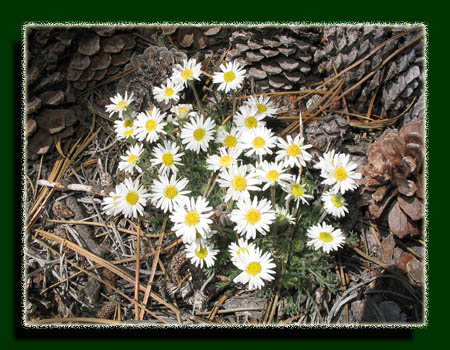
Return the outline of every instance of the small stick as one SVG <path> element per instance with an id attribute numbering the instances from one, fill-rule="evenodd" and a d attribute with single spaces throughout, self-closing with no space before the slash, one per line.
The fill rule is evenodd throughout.
<path id="1" fill-rule="evenodd" d="M 140 218 L 138 218 L 137 236 L 136 243 L 136 265 L 135 278 L 135 290 L 134 297 L 137 303 L 138 301 L 139 303 L 139 285 L 140 265 Z M 137 304 L 135 304 L 135 319 L 139 321 L 139 309 Z"/>
<path id="2" fill-rule="evenodd" d="M 99 191 L 101 192 L 95 190 L 93 186 L 86 185 L 80 184 L 71 184 L 65 185 L 61 183 L 42 179 L 37 181 L 38 185 L 52 188 L 56 190 L 63 191 L 73 191 L 86 192 L 86 193 L 102 197 L 105 197 L 109 195 L 103 190 Z"/>

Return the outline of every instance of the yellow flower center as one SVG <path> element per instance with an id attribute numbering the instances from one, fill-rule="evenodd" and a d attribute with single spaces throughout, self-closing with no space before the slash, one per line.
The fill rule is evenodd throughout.
<path id="1" fill-rule="evenodd" d="M 123 126 L 126 128 L 132 127 L 133 125 L 133 121 L 131 119 L 128 119 L 124 120 Z"/>
<path id="2" fill-rule="evenodd" d="M 172 199 L 178 194 L 178 190 L 177 190 L 176 186 L 172 185 L 168 185 L 164 190 L 164 196 L 167 198 Z"/>
<path id="3" fill-rule="evenodd" d="M 148 132 L 151 132 L 155 130 L 158 124 L 156 120 L 152 119 L 148 119 L 145 124 L 145 127 Z"/>
<path id="4" fill-rule="evenodd" d="M 328 232 L 320 232 L 318 236 L 318 239 L 327 243 L 333 241 L 333 236 Z"/>
<path id="5" fill-rule="evenodd" d="M 246 214 L 246 219 L 249 224 L 253 225 L 260 221 L 261 217 L 259 210 L 255 209 L 249 209 Z"/>
<path id="6" fill-rule="evenodd" d="M 201 141 L 204 137 L 206 133 L 205 129 L 201 128 L 199 128 L 195 130 L 194 129 L 193 136 L 196 141 Z"/>
<path id="7" fill-rule="evenodd" d="M 173 95 L 174 91 L 171 87 L 166 87 L 164 91 L 165 96 L 168 96 L 169 97 Z"/>
<path id="8" fill-rule="evenodd" d="M 206 249 L 202 246 L 200 246 L 200 250 L 195 250 L 194 253 L 198 258 L 203 259 L 208 255 L 208 253 L 207 249 Z"/>
<path id="9" fill-rule="evenodd" d="M 199 215 L 196 210 L 192 210 L 192 211 L 187 212 L 185 216 L 185 224 L 189 226 L 194 226 L 198 224 L 200 220 Z"/>
<path id="10" fill-rule="evenodd" d="M 238 191 L 242 191 L 245 190 L 247 182 L 245 178 L 243 176 L 237 175 L 233 178 L 232 183 L 232 185 L 234 189 Z"/>
<path id="11" fill-rule="evenodd" d="M 257 119 L 253 116 L 249 116 L 245 118 L 244 123 L 247 128 L 256 128 L 257 124 Z"/>
<path id="12" fill-rule="evenodd" d="M 253 276 L 254 276 L 258 275 L 261 271 L 262 268 L 259 262 L 253 261 L 255 262 L 249 262 L 251 263 L 247 264 L 245 271 L 249 274 Z"/>
<path id="13" fill-rule="evenodd" d="M 184 114 L 186 114 L 188 110 L 186 109 L 188 108 L 180 107 L 178 110 L 179 117 L 180 116 L 184 116 Z"/>
<path id="14" fill-rule="evenodd" d="M 124 131 L 124 136 L 128 137 L 132 135 L 134 131 L 134 129 L 132 128 L 128 128 L 128 129 Z"/>
<path id="15" fill-rule="evenodd" d="M 221 157 L 219 162 L 222 167 L 228 167 L 230 164 L 234 159 L 232 156 L 228 155 L 225 155 Z"/>
<path id="16" fill-rule="evenodd" d="M 139 198 L 139 194 L 135 191 L 129 191 L 125 197 L 126 202 L 131 205 L 135 205 L 138 202 Z"/>
<path id="17" fill-rule="evenodd" d="M 258 113 L 262 113 L 266 111 L 267 109 L 266 105 L 262 104 L 256 104 L 256 105 L 258 112 Z"/>
<path id="18" fill-rule="evenodd" d="M 116 106 L 118 108 L 116 109 L 122 110 L 126 108 L 127 106 L 128 108 L 128 102 L 124 100 L 122 100 L 118 102 Z"/>
<path id="19" fill-rule="evenodd" d="M 173 154 L 171 152 L 167 152 L 162 155 L 162 162 L 165 166 L 169 166 L 173 164 L 174 160 Z"/>
<path id="20" fill-rule="evenodd" d="M 348 176 L 348 174 L 344 167 L 336 167 L 334 171 L 334 177 L 337 181 L 341 181 L 345 180 Z"/>
<path id="21" fill-rule="evenodd" d="M 192 79 L 193 75 L 193 73 L 192 69 L 188 68 L 187 68 L 183 70 L 181 74 L 183 79 L 186 80 Z"/>
<path id="22" fill-rule="evenodd" d="M 247 253 L 249 252 L 247 248 L 243 247 L 240 247 L 236 252 L 237 255 L 240 255 L 242 253 Z"/>
<path id="23" fill-rule="evenodd" d="M 340 197 L 338 196 L 333 196 L 331 199 L 331 201 L 334 205 L 335 207 L 340 208 L 342 207 L 342 203 Z"/>
<path id="24" fill-rule="evenodd" d="M 292 184 L 290 189 L 292 194 L 298 197 L 301 197 L 304 193 L 304 191 L 301 185 L 299 184 Z"/>
<path id="25" fill-rule="evenodd" d="M 266 173 L 266 178 L 270 181 L 272 182 L 277 180 L 278 179 L 280 174 L 279 173 L 279 172 L 275 170 L 271 170 Z"/>
<path id="26" fill-rule="evenodd" d="M 137 156 L 139 155 L 134 154 L 130 154 L 127 160 L 129 164 L 130 163 L 136 163 L 139 157 Z"/>
<path id="27" fill-rule="evenodd" d="M 225 82 L 227 82 L 228 83 L 233 81 L 236 77 L 235 73 L 233 71 L 229 71 L 229 72 L 224 73 L 224 78 Z"/>
<path id="28" fill-rule="evenodd" d="M 235 147 L 237 143 L 237 139 L 233 136 L 231 135 L 229 135 L 225 137 L 224 142 L 225 146 L 229 148 Z"/>
<path id="29" fill-rule="evenodd" d="M 289 156 L 298 156 L 301 152 L 301 150 L 299 146 L 295 144 L 292 144 L 288 146 L 286 151 Z"/>
<path id="30" fill-rule="evenodd" d="M 265 141 L 263 137 L 258 136 L 256 137 L 255 137 L 252 143 L 255 148 L 261 148 L 265 146 Z"/>

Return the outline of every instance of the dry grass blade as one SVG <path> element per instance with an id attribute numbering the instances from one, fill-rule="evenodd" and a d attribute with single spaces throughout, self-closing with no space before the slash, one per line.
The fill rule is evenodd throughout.
<path id="1" fill-rule="evenodd" d="M 135 267 L 136 265 L 135 274 L 135 292 L 134 296 L 137 303 L 139 300 L 139 284 L 140 264 L 140 219 L 138 219 L 137 233 L 136 246 L 136 262 Z M 135 303 L 135 319 L 139 321 L 139 309 L 137 305 Z"/>
<path id="2" fill-rule="evenodd" d="M 33 230 L 43 237 L 49 239 L 69 248 L 74 251 L 88 259 L 109 270 L 121 278 L 130 283 L 133 284 L 135 283 L 135 279 L 130 275 L 119 268 L 115 265 L 105 260 L 85 249 L 70 241 L 64 239 L 51 233 L 38 229 Z M 167 302 L 159 295 L 154 292 L 150 291 L 147 294 L 159 303 L 167 307 L 179 316 L 180 310 L 173 305 Z M 139 285 L 139 289 L 142 291 L 147 292 L 147 288 L 140 284 Z"/>

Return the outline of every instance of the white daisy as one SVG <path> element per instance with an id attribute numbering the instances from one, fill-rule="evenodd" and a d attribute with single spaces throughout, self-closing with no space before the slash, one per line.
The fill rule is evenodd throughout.
<path id="1" fill-rule="evenodd" d="M 178 105 L 171 107 L 170 111 L 174 114 L 175 118 L 173 118 L 170 114 L 167 119 L 169 121 L 174 123 L 172 124 L 178 125 L 180 121 L 181 122 L 184 122 L 187 118 L 189 115 L 193 115 L 193 108 L 192 104 L 178 104 Z"/>
<path id="2" fill-rule="evenodd" d="M 188 60 L 183 60 L 183 64 L 177 64 L 174 68 L 172 78 L 175 83 L 183 86 L 187 86 L 188 82 L 194 80 L 200 80 L 201 68 L 201 64 L 197 63 L 196 59 L 192 58 Z"/>
<path id="3" fill-rule="evenodd" d="M 122 118 L 123 112 L 128 108 L 130 104 L 133 100 L 133 92 L 128 99 L 127 94 L 127 92 L 125 92 L 125 96 L 123 97 L 118 93 L 117 95 L 109 99 L 113 102 L 113 104 L 107 105 L 105 107 L 107 113 L 111 113 L 109 115 L 110 118 L 114 113 L 118 112 L 119 113 L 119 117 Z"/>
<path id="4" fill-rule="evenodd" d="M 231 260 L 234 264 L 235 263 L 239 256 L 243 253 L 249 253 L 251 249 L 255 249 L 256 247 L 254 243 L 250 243 L 245 239 L 243 238 L 239 238 L 237 243 L 233 242 L 229 244 L 228 250 L 231 256 Z"/>
<path id="5" fill-rule="evenodd" d="M 228 91 L 235 90 L 240 88 L 245 77 L 246 70 L 242 68 L 238 62 L 234 61 L 233 62 L 229 62 L 225 64 L 221 64 L 219 68 L 220 68 L 221 72 L 215 72 L 213 76 L 213 83 L 220 84 L 217 90 L 221 90 L 227 93 Z"/>
<path id="6" fill-rule="evenodd" d="M 152 143 L 158 140 L 160 134 L 166 134 L 163 128 L 167 123 L 163 121 L 166 113 L 161 113 L 159 108 L 156 107 L 151 110 L 144 113 L 140 113 L 137 117 L 135 124 L 136 130 L 136 134 L 135 138 L 140 141 L 144 140 L 150 143 Z"/>
<path id="7" fill-rule="evenodd" d="M 115 191 L 109 193 L 109 197 L 105 197 L 102 202 L 103 210 L 105 211 L 106 215 L 116 215 L 120 213 L 121 211 L 120 204 L 123 194 L 126 189 L 123 183 L 120 184 L 115 186 Z"/>
<path id="8" fill-rule="evenodd" d="M 339 192 L 343 194 L 347 191 L 356 189 L 359 185 L 354 181 L 361 178 L 361 174 L 354 171 L 359 166 L 350 160 L 350 155 L 346 154 L 339 154 L 334 157 L 334 165 L 329 168 L 324 170 L 324 174 L 325 180 L 322 181 L 322 184 L 333 186 L 331 190 L 335 193 Z"/>
<path id="9" fill-rule="evenodd" d="M 216 138 L 216 142 L 223 145 L 223 147 L 224 147 L 230 150 L 235 149 L 240 149 L 242 148 L 241 141 L 240 137 L 241 137 L 240 129 L 236 128 L 237 127 L 232 127 L 230 131 L 228 131 L 223 127 L 219 127 L 217 133 Z"/>
<path id="10" fill-rule="evenodd" d="M 282 189 L 288 194 L 285 199 L 288 200 L 293 198 L 296 203 L 296 207 L 298 208 L 300 201 L 304 204 L 309 204 L 307 200 L 313 198 L 313 196 L 308 194 L 306 194 L 305 187 L 305 186 L 301 184 L 301 179 L 298 177 L 294 178 L 291 179 L 291 180 L 284 184 L 282 184 Z"/>
<path id="11" fill-rule="evenodd" d="M 127 138 L 132 137 L 136 134 L 136 129 L 135 127 L 132 119 L 121 119 L 114 121 L 114 125 L 116 134 L 116 136 L 118 140 Z"/>
<path id="12" fill-rule="evenodd" d="M 181 158 L 185 153 L 177 153 L 180 147 L 176 145 L 176 142 L 171 143 L 165 140 L 163 145 L 158 144 L 152 155 L 151 163 L 154 167 L 160 165 L 159 174 L 167 174 L 171 171 L 175 174 L 178 172 L 177 165 L 181 165 Z"/>
<path id="13" fill-rule="evenodd" d="M 338 193 L 333 193 L 332 191 L 328 191 L 322 195 L 322 200 L 324 204 L 325 210 L 330 214 L 338 218 L 343 217 L 348 213 L 348 209 L 346 206 L 346 201 L 344 197 Z"/>
<path id="14" fill-rule="evenodd" d="M 208 157 L 207 162 L 207 169 L 209 170 L 216 171 L 221 169 L 225 169 L 237 164 L 237 160 L 242 152 L 240 149 L 234 149 L 228 150 L 225 148 L 219 148 L 219 155 L 212 155 Z"/>
<path id="15" fill-rule="evenodd" d="M 345 237 L 340 229 L 334 229 L 333 226 L 324 223 L 320 224 L 314 225 L 307 230 L 307 237 L 311 239 L 307 242 L 307 246 L 313 245 L 315 250 L 323 249 L 324 253 L 328 253 L 333 250 L 337 250 L 344 245 L 345 241 Z"/>
<path id="16" fill-rule="evenodd" d="M 251 107 L 244 104 L 239 110 L 233 117 L 234 124 L 237 126 L 240 132 L 252 130 L 260 126 L 264 126 L 266 124 L 261 120 L 265 117 L 257 114 L 257 107 L 255 106 Z"/>
<path id="17" fill-rule="evenodd" d="M 311 145 L 303 145 L 304 140 L 299 134 L 293 139 L 289 134 L 285 140 L 279 137 L 278 140 L 278 146 L 281 150 L 277 151 L 276 161 L 283 161 L 287 166 L 292 167 L 296 166 L 300 167 L 301 166 L 306 167 L 306 161 L 310 161 L 312 157 L 305 150 L 312 147 Z"/>
<path id="18" fill-rule="evenodd" d="M 233 279 L 233 282 L 238 283 L 248 284 L 249 290 L 255 289 L 259 289 L 264 286 L 264 280 L 270 281 L 274 279 L 273 275 L 275 272 L 276 265 L 273 263 L 273 259 L 268 251 L 262 255 L 262 251 L 258 248 L 249 250 L 251 251 L 247 254 L 241 254 L 235 264 L 242 272 L 238 276 Z"/>
<path id="19" fill-rule="evenodd" d="M 141 174 L 142 170 L 137 164 L 143 152 L 143 145 L 139 143 L 138 143 L 128 149 L 125 156 L 121 156 L 122 161 L 119 162 L 119 170 L 122 170 L 131 174 L 134 174 L 134 169 L 136 169 Z"/>
<path id="20" fill-rule="evenodd" d="M 237 203 L 237 208 L 232 211 L 229 218 L 236 223 L 236 230 L 240 235 L 245 235 L 248 240 L 256 237 L 256 233 L 258 232 L 264 235 L 270 230 L 270 226 L 276 218 L 275 212 L 272 208 L 270 201 L 264 198 L 259 201 L 255 195 L 252 202 L 250 199 L 239 200 Z"/>
<path id="21" fill-rule="evenodd" d="M 252 96 L 246 101 L 246 105 L 247 105 L 251 107 L 255 106 L 257 109 L 257 114 L 258 116 L 267 117 L 274 117 L 278 110 L 268 96 L 267 96 L 262 95 L 257 97 L 253 96 Z"/>
<path id="22" fill-rule="evenodd" d="M 140 186 L 138 178 L 134 181 L 128 178 L 126 178 L 124 182 L 124 187 L 122 196 L 118 205 L 122 213 L 128 218 L 132 217 L 137 218 L 138 214 L 143 216 L 143 210 L 149 196 L 144 186 Z"/>
<path id="23" fill-rule="evenodd" d="M 180 136 L 182 140 L 182 143 L 186 145 L 186 150 L 191 150 L 197 153 L 208 150 L 208 144 L 214 137 L 215 122 L 211 118 L 207 118 L 205 122 L 204 117 L 198 115 L 183 126 Z"/>
<path id="24" fill-rule="evenodd" d="M 167 104 L 169 104 L 172 100 L 172 102 L 177 103 L 179 99 L 179 93 L 182 89 L 181 85 L 175 84 L 169 79 L 167 79 L 167 82 L 164 86 L 164 84 L 160 87 L 154 87 L 153 90 L 153 94 L 155 98 L 158 102 L 163 102 Z"/>
<path id="25" fill-rule="evenodd" d="M 224 201 L 235 200 L 248 199 L 250 196 L 249 191 L 259 191 L 260 189 L 257 185 L 261 184 L 259 180 L 254 172 L 248 172 L 248 168 L 245 164 L 241 166 L 232 166 L 227 169 L 222 170 L 219 174 L 217 181 L 220 187 L 228 189 L 224 197 Z"/>
<path id="26" fill-rule="evenodd" d="M 285 173 L 286 169 L 283 163 L 272 162 L 270 163 L 266 161 L 261 161 L 258 165 L 256 169 L 256 173 L 260 180 L 265 184 L 262 189 L 264 191 L 272 185 L 278 184 L 282 184 L 292 179 L 292 175 Z"/>
<path id="27" fill-rule="evenodd" d="M 212 245 L 207 243 L 201 244 L 203 245 L 198 246 L 194 244 L 190 244 L 186 246 L 186 257 L 190 259 L 192 264 L 193 264 L 197 267 L 203 268 L 203 264 L 207 268 L 214 266 L 215 261 L 218 250 L 214 249 Z"/>
<path id="28" fill-rule="evenodd" d="M 276 204 L 275 206 L 275 210 L 277 217 L 277 222 L 282 223 L 288 223 L 292 225 L 295 224 L 295 219 L 293 215 L 291 215 L 287 209 Z"/>
<path id="29" fill-rule="evenodd" d="M 188 180 L 184 178 L 176 179 L 176 174 L 173 174 L 170 178 L 165 175 L 160 175 L 158 180 L 154 180 L 151 186 L 151 193 L 150 197 L 152 201 L 156 207 L 161 209 L 165 212 L 171 212 L 175 205 L 182 205 L 188 198 L 186 195 L 190 193 L 190 191 L 182 191 L 188 185 Z"/>
<path id="30" fill-rule="evenodd" d="M 209 225 L 213 222 L 210 218 L 213 213 L 212 209 L 209 205 L 209 203 L 204 197 L 197 197 L 197 199 L 191 198 L 185 201 L 182 205 L 178 205 L 174 207 L 173 214 L 169 217 L 174 224 L 173 229 L 178 237 L 182 237 L 183 242 L 186 244 L 192 243 L 196 238 L 197 232 L 201 237 L 206 238 L 207 234 L 210 230 Z"/>
<path id="31" fill-rule="evenodd" d="M 335 156 L 335 150 L 330 151 L 323 154 L 323 157 L 319 157 L 319 161 L 315 164 L 314 163 L 313 167 L 320 170 L 321 172 L 321 177 L 327 178 L 329 176 L 326 174 L 330 173 L 331 169 L 333 168 L 335 163 L 335 159 L 337 158 L 337 153 Z"/>
<path id="32" fill-rule="evenodd" d="M 272 148 L 275 147 L 277 138 L 272 131 L 264 126 L 260 126 L 256 128 L 249 131 L 244 132 L 242 136 L 242 147 L 248 151 L 244 154 L 249 157 L 254 154 L 260 157 L 267 154 L 272 154 Z"/>

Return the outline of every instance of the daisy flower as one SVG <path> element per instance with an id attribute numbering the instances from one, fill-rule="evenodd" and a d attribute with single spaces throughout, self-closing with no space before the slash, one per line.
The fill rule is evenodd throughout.
<path id="1" fill-rule="evenodd" d="M 150 143 L 152 143 L 158 140 L 159 136 L 158 134 L 166 134 L 163 128 L 167 123 L 163 121 L 166 113 L 161 113 L 160 108 L 153 108 L 153 109 L 144 113 L 140 113 L 137 117 L 135 124 L 136 128 L 136 134 L 135 138 L 140 141 L 144 140 Z"/>
<path id="2" fill-rule="evenodd" d="M 284 164 L 275 162 L 270 163 L 266 161 L 263 161 L 258 164 L 256 171 L 256 173 L 260 179 L 265 184 L 262 189 L 264 191 L 272 185 L 284 183 L 292 178 L 292 175 L 285 173 L 286 170 Z"/>
<path id="3" fill-rule="evenodd" d="M 109 193 L 109 197 L 105 197 L 102 203 L 103 209 L 105 211 L 106 215 L 116 215 L 120 213 L 121 211 L 120 204 L 125 188 L 123 184 L 123 183 L 120 184 L 115 186 L 115 191 Z"/>
<path id="4" fill-rule="evenodd" d="M 331 191 L 327 191 L 329 192 L 324 193 L 322 197 L 322 200 L 324 204 L 325 210 L 330 214 L 338 218 L 343 217 L 348 213 L 348 209 L 346 206 L 346 201 L 343 196 L 338 193 L 334 193 Z"/>
<path id="5" fill-rule="evenodd" d="M 125 217 L 130 218 L 130 217 L 137 218 L 138 214 L 143 216 L 143 210 L 149 196 L 146 191 L 145 187 L 139 185 L 139 180 L 133 181 L 127 177 L 124 182 L 124 186 L 121 199 L 119 205 L 120 209 L 125 216 Z"/>
<path id="6" fill-rule="evenodd" d="M 131 174 L 134 174 L 134 169 L 136 169 L 141 174 L 142 170 L 137 164 L 143 152 L 143 145 L 139 143 L 138 143 L 133 146 L 130 147 L 125 156 L 121 156 L 122 161 L 119 162 L 119 170 L 122 170 Z"/>
<path id="7" fill-rule="evenodd" d="M 203 264 L 207 268 L 211 267 L 214 265 L 216 257 L 218 250 L 214 249 L 212 245 L 207 243 L 204 243 L 198 247 L 194 244 L 190 244 L 186 246 L 186 257 L 190 259 L 192 264 L 193 264 L 197 267 L 203 268 Z"/>
<path id="8" fill-rule="evenodd" d="M 239 238 L 237 243 L 233 242 L 229 244 L 228 250 L 231 256 L 231 260 L 233 263 L 238 259 L 241 254 L 246 253 L 248 254 L 251 250 L 256 248 L 256 245 L 253 243 L 249 243 L 248 241 L 243 238 Z"/>
<path id="9" fill-rule="evenodd" d="M 180 136 L 182 140 L 182 143 L 186 145 L 186 149 L 191 150 L 197 153 L 208 150 L 208 144 L 214 137 L 215 122 L 211 118 L 207 118 L 205 122 L 203 117 L 197 114 L 196 118 L 186 123 L 182 129 Z"/>
<path id="10" fill-rule="evenodd" d="M 242 235 L 246 235 L 246 239 L 251 239 L 256 237 L 256 233 L 258 232 L 264 235 L 270 230 L 270 226 L 276 218 L 275 212 L 272 208 L 271 204 L 268 200 L 264 198 L 259 201 L 257 197 L 255 196 L 252 201 L 248 199 L 241 200 L 237 202 L 237 208 L 232 211 L 229 218 L 237 224 L 236 231 Z"/>
<path id="11" fill-rule="evenodd" d="M 203 197 L 199 196 L 196 200 L 194 198 L 190 198 L 181 205 L 174 206 L 173 213 L 170 217 L 171 220 L 174 224 L 173 229 L 178 237 L 182 237 L 183 242 L 186 244 L 192 243 L 196 238 L 197 232 L 202 238 L 206 238 L 207 234 L 210 230 L 209 225 L 213 222 L 210 218 L 213 213 L 212 209 L 209 205 L 209 202 Z"/>
<path id="12" fill-rule="evenodd" d="M 220 68 L 221 72 L 215 72 L 213 76 L 213 83 L 220 84 L 217 90 L 221 90 L 227 93 L 228 91 L 235 90 L 240 88 L 244 79 L 246 71 L 238 62 L 234 61 L 233 62 L 229 62 L 225 64 L 221 64 L 219 68 Z"/>
<path id="13" fill-rule="evenodd" d="M 272 154 L 272 148 L 275 146 L 277 138 L 273 133 L 273 132 L 264 126 L 260 126 L 252 130 L 244 132 L 242 136 L 243 141 L 242 145 L 244 149 L 247 149 L 246 156 L 251 156 L 254 154 L 260 157 L 267 154 Z"/>
<path id="14" fill-rule="evenodd" d="M 133 137 L 136 133 L 136 129 L 135 127 L 132 119 L 125 119 L 123 120 L 119 119 L 121 120 L 116 120 L 114 123 L 115 130 L 117 139 L 119 140 L 121 139 L 125 139 L 129 137 Z"/>
<path id="15" fill-rule="evenodd" d="M 111 113 L 109 115 L 110 118 L 114 113 L 118 112 L 119 113 L 119 117 L 122 118 L 123 113 L 128 107 L 133 100 L 133 92 L 128 98 L 127 93 L 128 92 L 125 92 L 125 96 L 123 98 L 119 93 L 115 96 L 110 98 L 111 102 L 113 102 L 113 104 L 107 105 L 105 107 L 107 113 Z"/>
<path id="16" fill-rule="evenodd" d="M 257 114 L 258 116 L 267 117 L 274 117 L 277 112 L 277 109 L 274 104 L 270 99 L 268 96 L 267 96 L 262 95 L 257 97 L 253 96 L 252 96 L 246 101 L 246 105 L 250 107 L 256 107 L 257 109 Z"/>
<path id="17" fill-rule="evenodd" d="M 153 94 L 155 98 L 158 102 L 163 102 L 167 104 L 169 104 L 172 100 L 172 102 L 177 103 L 179 99 L 179 93 L 182 89 L 181 85 L 175 84 L 169 79 L 167 79 L 167 82 L 164 86 L 164 84 L 160 87 L 154 87 L 153 90 Z"/>
<path id="18" fill-rule="evenodd" d="M 315 164 L 314 163 L 313 167 L 320 170 L 321 172 L 321 176 L 325 178 L 329 177 L 328 176 L 327 174 L 329 173 L 334 166 L 335 162 L 336 157 L 337 159 L 337 153 L 335 156 L 335 150 L 330 151 L 323 154 L 323 157 L 319 157 L 319 161 Z"/>
<path id="19" fill-rule="evenodd" d="M 188 180 L 184 178 L 177 180 L 174 173 L 170 178 L 165 174 L 160 176 L 158 180 L 154 180 L 151 186 L 151 193 L 150 197 L 152 201 L 156 207 L 161 209 L 165 212 L 172 211 L 175 205 L 181 205 L 189 198 L 185 195 L 190 193 L 190 191 L 182 191 L 188 185 Z"/>
<path id="20" fill-rule="evenodd" d="M 216 141 L 217 143 L 221 144 L 226 148 L 230 150 L 233 149 L 237 149 L 241 148 L 240 134 L 240 130 L 233 126 L 229 132 L 223 128 L 219 128 L 217 132 Z"/>
<path id="21" fill-rule="evenodd" d="M 248 283 L 249 290 L 255 289 L 259 289 L 264 286 L 264 280 L 270 281 L 275 278 L 271 275 L 275 273 L 276 266 L 273 262 L 273 260 L 269 252 L 267 252 L 262 255 L 262 252 L 258 247 L 250 250 L 248 254 L 241 254 L 235 264 L 242 272 L 232 280 L 236 283 L 240 282 L 244 284 Z"/>
<path id="22" fill-rule="evenodd" d="M 183 60 L 183 64 L 177 64 L 174 68 L 172 78 L 175 83 L 183 86 L 187 86 L 189 81 L 200 80 L 201 68 L 201 64 L 197 62 L 194 58 L 187 60 Z"/>
<path id="23" fill-rule="evenodd" d="M 304 204 L 309 204 L 307 200 L 313 198 L 313 196 L 308 194 L 306 194 L 304 185 L 302 185 L 299 177 L 295 177 L 297 178 L 293 178 L 288 182 L 282 185 L 282 189 L 288 194 L 285 199 L 287 200 L 291 199 L 291 198 L 295 200 L 297 209 L 300 202 L 300 201 Z"/>
<path id="24" fill-rule="evenodd" d="M 289 134 L 286 139 L 278 138 L 278 146 L 281 150 L 277 151 L 276 161 L 284 161 L 285 165 L 290 167 L 299 166 L 306 166 L 306 161 L 310 161 L 312 156 L 304 150 L 313 147 L 310 145 L 303 145 L 304 139 L 298 135 L 294 138 L 291 137 Z"/>
<path id="25" fill-rule="evenodd" d="M 222 170 L 219 174 L 217 181 L 220 187 L 228 189 L 224 197 L 224 201 L 235 200 L 248 199 L 250 196 L 249 191 L 258 191 L 261 189 L 256 186 L 260 184 L 259 180 L 254 172 L 248 172 L 248 168 L 245 164 L 241 166 L 232 166 L 227 169 Z"/>
<path id="26" fill-rule="evenodd" d="M 221 169 L 225 169 L 231 166 L 236 164 L 239 157 L 242 151 L 238 149 L 227 150 L 226 148 L 219 148 L 219 155 L 212 155 L 208 157 L 207 162 L 207 169 L 209 170 L 216 171 Z"/>
<path id="27" fill-rule="evenodd" d="M 333 226 L 323 223 L 321 224 L 313 225 L 307 231 L 307 237 L 311 239 L 307 242 L 307 246 L 313 245 L 315 250 L 322 249 L 326 254 L 333 250 L 338 250 L 345 242 L 345 237 L 340 229 L 334 229 Z"/>
<path id="28" fill-rule="evenodd" d="M 355 181 L 355 179 L 360 179 L 362 174 L 355 172 L 357 164 L 350 161 L 350 155 L 346 154 L 337 154 L 334 159 L 334 165 L 325 170 L 324 173 L 325 180 L 322 181 L 322 184 L 333 186 L 331 190 L 332 192 L 336 193 L 340 192 L 342 194 L 349 190 L 354 190 L 358 185 Z"/>
<path id="29" fill-rule="evenodd" d="M 257 115 L 257 107 L 252 105 L 252 107 L 244 105 L 239 110 L 233 117 L 233 121 L 240 131 L 249 131 L 266 124 L 262 120 L 264 117 L 260 115 Z"/>
<path id="30" fill-rule="evenodd" d="M 291 215 L 287 209 L 276 204 L 275 207 L 275 212 L 277 216 L 277 222 L 282 223 L 288 223 L 292 225 L 295 224 L 295 219 L 293 215 Z"/>
<path id="31" fill-rule="evenodd" d="M 173 122 L 177 126 L 180 121 L 184 121 L 186 120 L 188 116 L 193 114 L 193 108 L 192 104 L 178 104 L 178 105 L 171 107 L 170 111 L 176 116 L 173 119 L 170 115 L 167 119 L 168 121 Z"/>
<path id="32" fill-rule="evenodd" d="M 175 174 L 178 172 L 177 165 L 181 165 L 181 158 L 185 153 L 177 153 L 179 149 L 175 142 L 171 143 L 165 140 L 163 145 L 159 144 L 154 151 L 152 155 L 151 163 L 154 167 L 160 165 L 159 174 L 167 174 L 171 171 Z"/>

